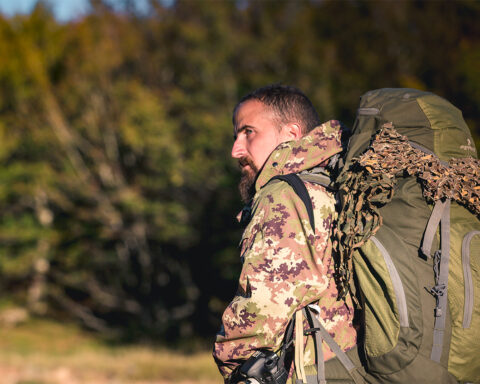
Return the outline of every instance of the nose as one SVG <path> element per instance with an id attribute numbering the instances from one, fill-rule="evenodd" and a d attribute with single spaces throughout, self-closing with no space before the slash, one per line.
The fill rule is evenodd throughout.
<path id="1" fill-rule="evenodd" d="M 234 158 L 238 159 L 244 156 L 245 152 L 245 150 L 244 146 L 241 141 L 239 137 L 238 136 L 233 145 L 231 153 L 232 158 Z"/>

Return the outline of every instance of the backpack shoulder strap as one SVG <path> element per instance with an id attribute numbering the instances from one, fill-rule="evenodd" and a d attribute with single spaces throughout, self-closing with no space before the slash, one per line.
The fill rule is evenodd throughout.
<path id="1" fill-rule="evenodd" d="M 304 182 L 308 182 L 321 185 L 330 191 L 335 192 L 337 191 L 332 187 L 331 178 L 326 173 L 320 172 L 307 172 L 296 174 L 294 173 L 282 175 L 278 175 L 271 178 L 268 183 L 273 180 L 281 180 L 286 182 L 293 188 L 295 192 L 300 198 L 306 207 L 312 229 L 315 233 L 315 225 L 313 207 L 310 196 Z"/>
<path id="2" fill-rule="evenodd" d="M 315 228 L 314 215 L 313 208 L 310 196 L 309 197 L 308 191 L 304 183 L 300 177 L 294 173 L 290 173 L 292 174 L 279 175 L 272 177 L 267 184 L 274 180 L 279 180 L 287 182 L 291 186 L 295 192 L 300 198 L 305 205 L 309 217 L 310 225 L 315 233 Z"/>
<path id="3" fill-rule="evenodd" d="M 334 191 L 334 189 L 331 185 L 331 179 L 328 175 L 319 173 L 320 174 L 311 173 L 307 173 L 305 174 L 299 174 L 298 176 L 305 182 L 310 182 L 316 184 L 321 185 L 327 189 L 333 191 Z"/>

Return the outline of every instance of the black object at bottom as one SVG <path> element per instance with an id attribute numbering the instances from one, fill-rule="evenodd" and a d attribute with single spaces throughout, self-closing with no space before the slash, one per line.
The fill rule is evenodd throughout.
<path id="1" fill-rule="evenodd" d="M 259 350 L 254 353 L 242 366 L 240 369 L 240 376 L 242 376 L 246 379 L 254 379 L 263 384 L 286 384 L 288 377 L 288 373 L 282 361 L 278 355 L 270 351 L 263 351 Z"/>

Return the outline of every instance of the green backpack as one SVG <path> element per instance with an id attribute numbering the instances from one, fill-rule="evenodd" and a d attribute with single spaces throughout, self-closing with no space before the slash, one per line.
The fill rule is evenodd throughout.
<path id="1" fill-rule="evenodd" d="M 318 366 L 322 372 L 317 381 L 325 382 L 412 383 L 480 383 L 480 165 L 471 135 L 460 111 L 447 101 L 431 93 L 410 89 L 378 89 L 363 95 L 346 152 L 335 180 L 340 202 L 336 239 L 336 279 L 341 298 L 350 293 L 363 316 L 359 343 L 356 349 Z M 349 377 L 339 374 L 340 362 L 350 372 Z"/>

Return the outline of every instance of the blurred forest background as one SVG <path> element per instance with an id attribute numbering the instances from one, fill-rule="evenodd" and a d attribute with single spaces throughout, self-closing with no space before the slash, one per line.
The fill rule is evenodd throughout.
<path id="1" fill-rule="evenodd" d="M 240 265 L 237 249 L 241 229 L 233 218 L 241 208 L 237 190 L 238 168 L 230 156 L 232 141 L 231 111 L 240 97 L 257 87 L 276 81 L 301 88 L 312 100 L 323 120 L 337 118 L 351 125 L 361 93 L 380 87 L 411 87 L 431 91 L 445 97 L 461 109 L 478 143 L 480 132 L 480 1 L 208 1 L 150 1 L 148 11 L 137 12 L 134 1 L 125 1 L 122 9 L 113 9 L 105 1 L 91 0 L 91 13 L 67 22 L 57 22 L 48 4 L 39 2 L 30 14 L 0 18 L 0 321 L 5 324 L 25 318 L 44 318 L 73 323 L 120 341 L 154 340 L 163 345 L 211 345 L 223 309 L 234 294 Z"/>

